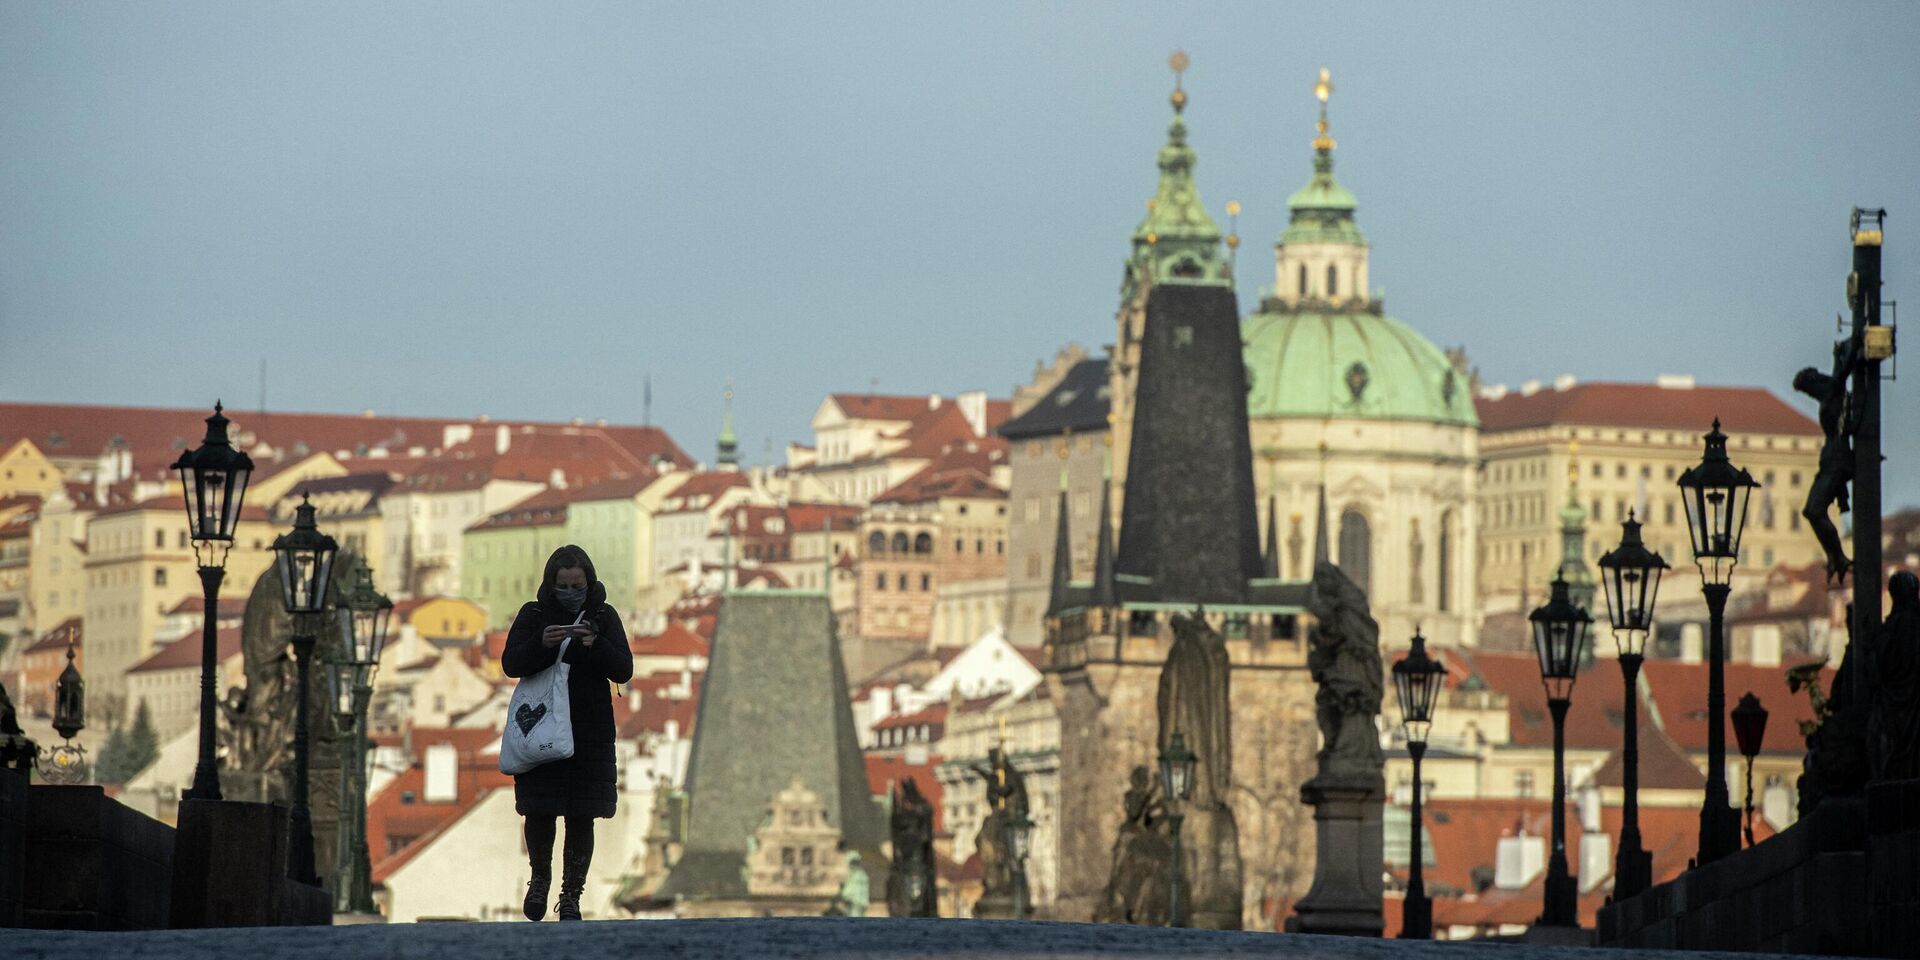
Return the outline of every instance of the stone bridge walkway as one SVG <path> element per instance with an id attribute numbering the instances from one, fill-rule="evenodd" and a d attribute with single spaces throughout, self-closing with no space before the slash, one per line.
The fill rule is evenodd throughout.
<path id="1" fill-rule="evenodd" d="M 12 960 L 180 960 L 207 957 L 235 960 L 590 960 L 597 958 L 668 958 L 672 960 L 862 958 L 1089 958 L 1093 957 L 1286 958 L 1297 960 L 1599 960 L 1611 956 L 1644 960 L 1760 960 L 1774 955 L 1629 951 L 1490 943 L 1418 943 L 1275 934 L 1196 931 L 1063 923 L 821 918 L 751 920 L 611 921 L 576 923 L 440 923 L 309 928 L 268 928 L 124 933 L 0 930 L 0 956 Z"/>

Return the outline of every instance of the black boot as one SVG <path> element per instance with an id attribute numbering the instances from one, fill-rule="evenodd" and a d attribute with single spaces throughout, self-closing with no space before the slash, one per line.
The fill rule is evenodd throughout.
<path id="1" fill-rule="evenodd" d="M 563 874 L 560 892 L 555 904 L 556 919 L 562 921 L 578 921 L 582 919 L 580 912 L 579 901 L 584 888 L 588 866 L 587 860 L 570 857 L 563 857 Z"/>
<path id="2" fill-rule="evenodd" d="M 552 853 L 550 844 L 545 850 L 530 850 L 531 876 L 523 906 L 523 913 L 529 921 L 541 921 L 547 913 L 547 898 L 551 887 Z"/>

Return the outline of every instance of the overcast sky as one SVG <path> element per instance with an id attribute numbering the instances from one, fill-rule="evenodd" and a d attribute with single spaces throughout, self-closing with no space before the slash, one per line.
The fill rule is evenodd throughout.
<path id="1" fill-rule="evenodd" d="M 271 408 L 504 418 L 642 417 L 642 377 L 653 378 L 653 417 L 696 456 L 710 459 L 724 380 L 734 378 L 743 453 L 808 437 L 807 420 L 829 390 L 1007 392 L 1062 342 L 1108 343 L 1127 238 L 1153 188 L 1168 115 L 1168 52 L 1185 48 L 1200 193 L 1213 211 L 1241 200 L 1241 305 L 1250 307 L 1268 283 L 1287 196 L 1308 178 L 1315 72 L 1332 69 L 1339 178 L 1356 193 L 1389 311 L 1444 346 L 1463 345 L 1491 383 L 1575 376 L 1647 382 L 1663 372 L 1790 392 L 1793 370 L 1826 359 L 1849 265 L 1846 213 L 1855 203 L 1888 207 L 1888 296 L 1920 300 L 1920 4 L 1187 4 L 233 3 L 103 4 L 0 1 L 0 400 L 256 406 L 263 357 Z M 1888 387 L 1890 504 L 1920 502 L 1920 354 L 1907 381 Z"/>

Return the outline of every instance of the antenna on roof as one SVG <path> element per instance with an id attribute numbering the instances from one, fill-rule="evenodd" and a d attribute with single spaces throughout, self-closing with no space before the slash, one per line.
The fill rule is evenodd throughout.
<path id="1" fill-rule="evenodd" d="M 643 376 L 643 426 L 651 427 L 651 407 L 652 403 L 651 380 L 650 371 Z"/>

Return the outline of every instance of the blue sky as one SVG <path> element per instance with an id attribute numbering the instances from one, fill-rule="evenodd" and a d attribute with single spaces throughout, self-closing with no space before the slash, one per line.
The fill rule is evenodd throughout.
<path id="1" fill-rule="evenodd" d="M 1919 4 L 1466 4 L 484 4 L 13 4 L 0 5 L 0 399 L 152 404 L 257 403 L 262 358 L 273 408 L 639 421 L 643 375 L 653 378 L 654 416 L 697 456 L 710 456 L 723 381 L 734 378 L 742 446 L 751 458 L 798 437 L 826 391 L 1007 391 L 1063 341 L 1109 342 L 1126 237 L 1141 215 L 1167 121 L 1168 52 L 1185 48 L 1200 193 L 1214 211 L 1240 200 L 1242 307 L 1259 296 L 1288 195 L 1308 177 L 1315 72 L 1332 68 L 1340 179 L 1355 192 L 1389 310 L 1444 346 L 1463 344 L 1488 379 L 1651 379 L 1662 372 L 1789 391 L 1793 370 L 1825 358 L 1849 263 L 1845 214 L 1856 202 L 1888 207 L 1888 295 L 1920 300 Z M 1890 504 L 1920 504 L 1920 396 L 1910 381 L 1888 387 Z"/>

